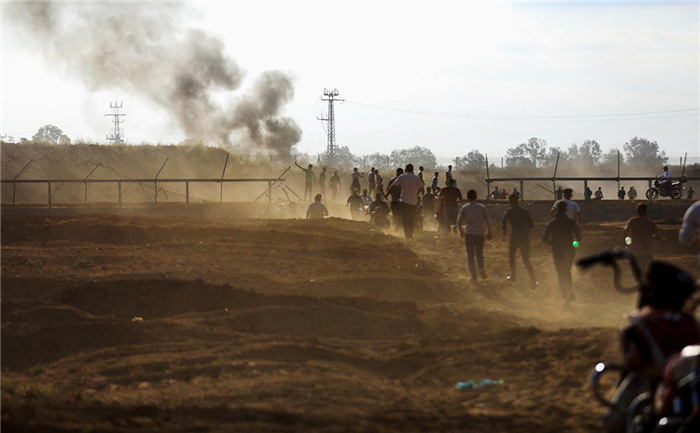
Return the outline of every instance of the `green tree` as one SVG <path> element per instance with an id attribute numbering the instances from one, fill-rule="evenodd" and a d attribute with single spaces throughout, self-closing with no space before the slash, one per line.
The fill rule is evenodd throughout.
<path id="1" fill-rule="evenodd" d="M 602 165 L 612 165 L 616 166 L 618 161 L 618 154 L 620 154 L 620 163 L 624 163 L 624 157 L 617 148 L 612 148 L 607 152 L 602 155 L 600 160 Z"/>
<path id="2" fill-rule="evenodd" d="M 665 164 L 668 159 L 664 151 L 659 151 L 659 146 L 656 141 L 651 141 L 645 138 L 635 137 L 623 145 L 627 162 L 633 165 L 644 166 L 659 166 Z"/>
<path id="3" fill-rule="evenodd" d="M 460 157 L 456 157 L 454 161 L 454 168 L 458 170 L 463 169 L 480 169 L 485 167 L 485 155 L 477 150 L 469 151 L 466 156 Z"/>
<path id="4" fill-rule="evenodd" d="M 596 165 L 600 164 L 603 152 L 599 144 L 594 140 L 585 140 L 578 149 L 579 153 L 579 160 L 582 164 L 589 165 Z"/>
<path id="5" fill-rule="evenodd" d="M 32 141 L 37 142 L 41 142 L 55 144 L 70 144 L 71 142 L 70 138 L 66 135 L 65 135 L 61 129 L 55 126 L 47 124 L 39 129 L 37 133 L 32 137 Z"/>
<path id="6" fill-rule="evenodd" d="M 506 161 L 509 166 L 534 167 L 541 167 L 545 165 L 548 159 L 547 150 L 548 146 L 545 140 L 533 137 L 526 142 L 507 150 L 507 156 Z"/>
<path id="7" fill-rule="evenodd" d="M 391 163 L 395 168 L 402 167 L 410 163 L 416 167 L 416 171 L 419 166 L 423 166 L 427 169 L 434 169 L 437 165 L 437 161 L 433 152 L 427 147 L 415 146 L 414 147 L 405 149 L 399 149 L 393 150 L 390 154 Z"/>

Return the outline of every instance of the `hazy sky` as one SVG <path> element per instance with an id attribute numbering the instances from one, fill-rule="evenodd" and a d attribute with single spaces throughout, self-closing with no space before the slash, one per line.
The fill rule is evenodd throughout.
<path id="1" fill-rule="evenodd" d="M 336 105 L 337 143 L 359 154 L 417 145 L 427 146 L 439 155 L 461 155 L 473 149 L 504 156 L 506 149 L 535 136 L 561 147 L 595 138 L 605 148 L 620 147 L 634 135 L 656 140 L 670 155 L 700 155 L 700 110 L 641 116 L 594 117 L 556 117 L 698 109 L 700 105 L 700 6 L 696 3 L 587 3 L 206 3 L 193 5 L 190 26 L 204 29 L 224 39 L 227 53 L 245 70 L 247 85 L 262 71 L 279 68 L 295 77 L 295 100 L 284 111 L 298 122 L 304 132 L 299 151 L 313 153 L 324 151 L 327 138 L 317 117 L 327 106 L 318 100 L 324 88 L 337 88 L 347 101 L 384 107 L 378 108 L 346 103 Z M 90 93 L 79 79 L 53 67 L 14 36 L 3 15 L 2 44 L 2 133 L 29 138 L 44 123 L 59 125 L 71 138 L 103 140 L 111 125 L 105 115 L 110 100 L 124 100 L 127 141 L 176 143 L 185 138 L 160 109 L 135 95 L 115 91 Z M 217 95 L 222 102 L 232 95 Z"/>

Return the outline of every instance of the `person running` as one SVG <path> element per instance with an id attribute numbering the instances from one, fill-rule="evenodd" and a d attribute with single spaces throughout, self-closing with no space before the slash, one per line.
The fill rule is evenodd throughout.
<path id="1" fill-rule="evenodd" d="M 542 239 L 544 243 L 551 246 L 554 263 L 559 283 L 559 287 L 563 298 L 565 306 L 569 306 L 571 302 L 575 300 L 575 296 L 572 287 L 572 281 L 571 268 L 573 264 L 575 255 L 575 250 L 574 241 L 581 242 L 581 234 L 578 225 L 575 220 L 568 217 L 567 212 L 568 203 L 564 200 L 557 202 L 556 209 L 557 212 L 555 217 L 547 223 Z"/>
<path id="2" fill-rule="evenodd" d="M 306 219 L 322 219 L 329 214 L 327 207 L 322 203 L 322 194 L 317 194 L 314 199 L 314 202 L 309 205 L 306 214 Z"/>
<path id="3" fill-rule="evenodd" d="M 350 196 L 347 198 L 346 206 L 349 206 L 350 213 L 353 220 L 358 220 L 362 210 L 363 204 L 363 200 L 358 194 L 356 189 L 353 189 Z"/>
<path id="4" fill-rule="evenodd" d="M 323 167 L 318 179 L 318 184 L 322 195 L 325 194 L 326 178 L 326 171 L 327 171 L 326 167 Z"/>
<path id="5" fill-rule="evenodd" d="M 438 203 L 439 213 L 442 218 L 441 224 L 443 231 L 451 232 L 454 226 L 454 231 L 457 232 L 457 217 L 459 213 L 459 203 L 463 198 L 461 191 L 455 187 L 455 179 L 450 179 L 447 186 L 441 189 L 438 195 Z"/>
<path id="6" fill-rule="evenodd" d="M 337 192 L 340 187 L 341 181 L 337 171 L 334 171 L 334 175 L 330 178 L 329 183 L 329 187 L 331 190 L 332 198 L 334 201 L 336 200 Z"/>
<path id="7" fill-rule="evenodd" d="M 698 245 L 700 238 L 698 233 L 700 230 L 700 200 L 689 207 L 683 217 L 683 223 L 679 233 L 679 242 L 683 245 Z M 698 267 L 700 267 L 700 255 L 699 253 L 697 263 Z"/>
<path id="8" fill-rule="evenodd" d="M 477 283 L 477 273 L 476 268 L 478 265 L 479 275 L 482 279 L 486 278 L 484 264 L 483 249 L 485 240 L 484 235 L 486 231 L 486 238 L 491 239 L 492 235 L 489 215 L 484 205 L 477 202 L 477 195 L 476 191 L 472 189 L 467 192 L 467 197 L 468 203 L 460 209 L 457 220 L 457 227 L 460 232 L 460 236 L 464 239 L 467 253 L 468 265 L 471 276 L 470 282 Z M 474 260 L 476 255 L 476 267 Z"/>
<path id="9" fill-rule="evenodd" d="M 618 192 L 618 199 L 620 200 L 624 200 L 627 194 L 623 187 L 622 186 Z"/>
<path id="10" fill-rule="evenodd" d="M 604 198 L 603 194 L 602 189 L 603 188 L 599 187 L 594 194 L 595 198 L 594 200 L 599 201 L 603 199 Z"/>
<path id="11" fill-rule="evenodd" d="M 561 186 L 559 186 L 559 187 L 555 192 L 556 201 L 557 200 L 562 200 L 563 198 L 563 190 Z"/>
<path id="12" fill-rule="evenodd" d="M 631 200 L 635 200 L 637 196 L 637 191 L 634 186 L 630 186 L 630 188 L 627 193 L 628 198 Z"/>
<path id="13" fill-rule="evenodd" d="M 688 200 L 692 200 L 694 196 L 694 191 L 692 187 L 691 186 L 687 192 L 687 198 Z"/>
<path id="14" fill-rule="evenodd" d="M 521 207 L 517 196 L 511 194 L 509 201 L 511 208 L 504 213 L 502 220 L 503 235 L 507 235 L 507 226 L 509 222 L 512 228 L 509 246 L 509 255 L 510 275 L 506 278 L 511 282 L 517 281 L 516 274 L 516 262 L 515 255 L 517 250 L 520 250 L 522 261 L 530 277 L 531 288 L 535 288 L 538 284 L 533 267 L 530 261 L 530 242 L 529 229 L 533 228 L 534 224 L 528 211 Z"/>
<path id="15" fill-rule="evenodd" d="M 448 165 L 448 169 L 445 174 L 445 179 L 446 179 L 445 183 L 447 186 L 447 182 L 451 179 L 453 179 L 452 166 L 453 165 Z M 456 185 L 456 180 L 455 182 L 455 187 Z"/>
<path id="16" fill-rule="evenodd" d="M 363 206 L 368 206 L 372 201 L 372 200 L 368 193 L 368 189 L 363 189 L 363 191 L 361 197 L 363 201 Z"/>
<path id="17" fill-rule="evenodd" d="M 403 174 L 403 168 L 397 168 L 395 177 L 389 180 L 387 187 L 387 190 L 385 194 L 385 199 L 388 195 L 392 195 L 391 196 L 390 206 L 392 214 L 392 218 L 394 226 L 397 231 L 402 227 L 401 208 L 401 204 L 400 200 L 401 196 L 401 188 L 399 187 L 392 189 L 392 186 L 396 179 Z"/>
<path id="18" fill-rule="evenodd" d="M 584 197 L 585 201 L 591 201 L 593 195 L 593 191 L 587 186 L 586 185 L 584 193 Z"/>
<path id="19" fill-rule="evenodd" d="M 379 170 L 375 170 L 375 171 L 376 192 L 381 193 L 383 197 L 384 195 L 384 190 L 383 177 L 380 175 Z"/>
<path id="20" fill-rule="evenodd" d="M 642 203 L 637 205 L 636 212 L 637 216 L 630 218 L 627 222 L 622 234 L 622 237 L 627 247 L 637 258 L 642 269 L 644 269 L 653 258 L 652 251 L 652 237 L 658 233 L 658 229 L 655 223 L 647 216 L 648 210 L 647 204 Z"/>
<path id="21" fill-rule="evenodd" d="M 436 191 L 436 189 L 439 189 L 439 172 L 435 171 L 437 172 L 434 172 L 434 176 L 431 183 L 431 187 L 433 191 Z"/>
<path id="22" fill-rule="evenodd" d="M 359 172 L 357 167 L 355 167 L 354 169 L 353 167 L 353 171 L 351 174 L 352 181 L 351 186 L 351 190 L 355 190 L 360 191 L 361 189 L 360 181 L 359 179 L 363 177 L 364 177 L 362 173 Z"/>
<path id="23" fill-rule="evenodd" d="M 550 216 L 553 218 L 556 216 L 558 203 L 563 202 L 567 202 L 567 215 L 570 219 L 575 220 L 577 224 L 581 224 L 581 217 L 580 208 L 577 203 L 571 200 L 573 193 L 573 189 L 568 188 L 563 191 L 563 199 L 559 200 L 555 202 L 550 212 Z"/>
<path id="24" fill-rule="evenodd" d="M 389 186 L 387 192 L 391 193 L 393 189 L 400 188 L 400 194 L 401 218 L 406 239 L 412 239 L 413 235 L 416 217 L 416 208 L 418 204 L 418 193 L 422 185 L 419 177 L 414 174 L 414 168 L 412 164 L 407 164 L 405 173 L 398 176 Z"/>
<path id="25" fill-rule="evenodd" d="M 390 208 L 382 198 L 382 193 L 376 192 L 375 199 L 369 206 L 370 221 L 376 226 L 384 228 L 389 228 L 389 221 L 387 217 L 390 211 Z"/>
<path id="26" fill-rule="evenodd" d="M 369 195 L 371 196 L 376 190 L 376 179 L 375 168 L 371 167 L 370 173 L 368 175 L 368 179 Z"/>
<path id="27" fill-rule="evenodd" d="M 308 195 L 309 201 L 312 197 L 312 191 L 314 182 L 316 178 L 313 169 L 313 165 L 309 164 L 307 169 L 305 169 L 298 164 L 295 159 L 295 165 L 302 170 L 305 174 L 305 183 L 304 200 L 306 200 Z"/>

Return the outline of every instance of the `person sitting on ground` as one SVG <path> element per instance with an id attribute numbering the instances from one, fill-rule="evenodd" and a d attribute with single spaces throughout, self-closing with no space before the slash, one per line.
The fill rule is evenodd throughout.
<path id="1" fill-rule="evenodd" d="M 579 224 L 581 223 L 581 217 L 580 208 L 578 204 L 572 200 L 573 192 L 574 191 L 570 188 L 563 190 L 563 199 L 556 201 L 553 206 L 550 212 L 550 217 L 555 218 L 558 212 L 557 207 L 558 203 L 563 202 L 567 202 L 567 209 L 566 213 L 569 218 L 575 221 Z"/>
<path id="2" fill-rule="evenodd" d="M 624 189 L 624 186 L 622 186 L 620 190 L 618 192 L 618 199 L 623 200 L 625 199 L 626 195 L 626 193 Z"/>
<path id="3" fill-rule="evenodd" d="M 461 191 L 455 187 L 455 179 L 450 179 L 447 186 L 441 189 L 438 195 L 438 213 L 441 217 L 440 226 L 441 224 L 441 231 L 450 232 L 454 230 L 455 234 L 458 231 L 456 225 L 457 217 L 459 213 L 460 206 L 460 202 L 463 198 Z"/>
<path id="4" fill-rule="evenodd" d="M 637 205 L 636 212 L 637 216 L 629 219 L 622 233 L 622 237 L 629 250 L 636 256 L 640 265 L 643 270 L 653 258 L 652 251 L 652 238 L 658 233 L 658 229 L 655 223 L 647 216 L 648 210 L 647 204 L 641 203 Z"/>
<path id="5" fill-rule="evenodd" d="M 314 202 L 309 205 L 306 214 L 306 219 L 322 219 L 330 214 L 327 208 L 322 202 L 322 194 L 317 194 L 314 199 Z"/>
<path id="6" fill-rule="evenodd" d="M 634 186 L 630 186 L 630 188 L 627 193 L 628 198 L 631 200 L 635 200 L 637 196 L 637 191 Z"/>
<path id="7" fill-rule="evenodd" d="M 602 189 L 600 186 L 596 192 L 595 192 L 594 196 L 595 196 L 594 200 L 599 201 L 597 200 L 601 200 L 604 198 L 603 194 Z"/>
<path id="8" fill-rule="evenodd" d="M 363 205 L 363 201 L 361 197 L 357 194 L 357 189 L 353 189 L 351 194 L 347 200 L 346 206 L 349 206 L 350 211 L 352 220 L 356 220 L 359 219 L 360 214 L 362 210 Z"/>
<path id="9" fill-rule="evenodd" d="M 376 226 L 385 228 L 389 228 L 389 221 L 387 216 L 390 212 L 390 209 L 386 202 L 382 199 L 383 195 L 378 191 L 375 196 L 375 200 L 369 205 L 369 212 L 372 223 Z"/>

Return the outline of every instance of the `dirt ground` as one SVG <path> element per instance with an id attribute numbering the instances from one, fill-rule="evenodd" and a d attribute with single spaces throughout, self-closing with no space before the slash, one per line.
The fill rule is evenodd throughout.
<path id="1" fill-rule="evenodd" d="M 508 273 L 506 240 L 496 228 L 485 250 L 488 278 L 477 285 L 469 285 L 464 247 L 457 236 L 424 231 L 412 243 L 365 223 L 335 218 L 314 222 L 302 220 L 207 220 L 203 218 L 79 216 L 2 217 L 2 429 L 8 432 L 362 431 L 373 432 L 598 432 L 603 409 L 594 402 L 586 381 L 596 361 L 617 358 L 616 335 L 635 299 L 613 293 L 609 269 L 574 274 L 578 301 L 565 310 L 556 287 L 550 252 L 538 239 L 543 224 L 533 229 L 533 260 L 541 285 L 535 290 L 503 280 Z M 586 223 L 579 256 L 620 244 L 621 222 Z M 677 245 L 678 225 L 662 225 L 655 253 L 696 273 L 694 251 Z M 485 378 L 504 380 L 504 384 L 467 391 L 455 390 L 456 382 Z M 521 279 L 526 281 L 524 269 L 518 264 Z"/>

